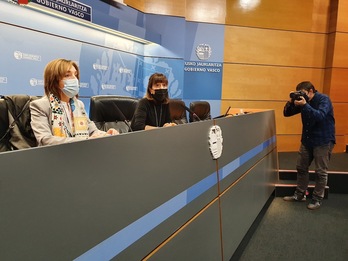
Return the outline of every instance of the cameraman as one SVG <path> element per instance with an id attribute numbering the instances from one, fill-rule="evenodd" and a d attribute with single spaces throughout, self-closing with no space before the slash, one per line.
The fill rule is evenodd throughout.
<path id="1" fill-rule="evenodd" d="M 312 210 L 318 209 L 321 205 L 327 183 L 328 177 L 327 171 L 331 155 L 335 142 L 335 122 L 333 108 L 331 101 L 327 95 L 319 93 L 312 84 L 311 82 L 306 81 L 298 84 L 295 92 L 290 93 L 291 100 L 286 103 L 283 111 L 284 117 L 292 116 L 301 112 L 302 126 L 302 133 L 301 144 L 297 160 L 297 187 L 293 195 L 284 197 L 284 201 L 306 201 L 306 192 L 309 181 L 309 167 L 314 159 L 315 167 L 315 187 L 312 196 L 312 200 L 306 207 Z"/>

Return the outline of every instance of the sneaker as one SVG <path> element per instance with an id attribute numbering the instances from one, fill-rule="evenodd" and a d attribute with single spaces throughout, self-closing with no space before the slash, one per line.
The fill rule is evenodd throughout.
<path id="1" fill-rule="evenodd" d="M 315 200 L 312 199 L 311 201 L 307 206 L 308 209 L 313 210 L 320 208 L 321 205 L 321 201 Z"/>
<path id="2" fill-rule="evenodd" d="M 306 200 L 306 195 L 300 196 L 296 194 L 295 194 L 291 196 L 286 196 L 282 199 L 285 201 L 290 201 L 295 202 L 293 201 L 301 202 L 305 202 Z"/>

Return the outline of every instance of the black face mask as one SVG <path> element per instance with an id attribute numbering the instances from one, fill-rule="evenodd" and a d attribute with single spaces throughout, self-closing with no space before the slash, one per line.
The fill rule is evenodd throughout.
<path id="1" fill-rule="evenodd" d="M 163 102 L 168 96 L 168 89 L 159 89 L 154 91 L 156 92 L 153 94 L 152 95 L 154 99 L 158 102 Z"/>

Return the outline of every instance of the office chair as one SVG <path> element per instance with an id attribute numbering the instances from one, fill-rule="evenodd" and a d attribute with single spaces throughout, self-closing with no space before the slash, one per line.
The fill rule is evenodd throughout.
<path id="1" fill-rule="evenodd" d="M 211 119 L 210 109 L 210 105 L 209 102 L 205 101 L 194 101 L 190 103 L 190 110 L 195 114 L 189 113 L 189 122 L 193 122 L 203 120 L 207 120 Z"/>
<path id="2" fill-rule="evenodd" d="M 37 142 L 33 132 L 31 128 L 30 121 L 30 111 L 29 106 L 31 101 L 37 99 L 37 96 L 19 95 L 9 95 L 5 96 L 1 96 L 0 101 L 0 152 L 4 151 L 17 150 L 33 147 L 37 147 Z"/>
<path id="3" fill-rule="evenodd" d="M 130 126 L 130 122 L 132 118 L 136 108 L 139 99 L 125 96 L 107 95 L 100 95 L 98 96 L 92 96 L 90 102 L 90 110 L 89 115 L 91 120 L 94 121 L 98 129 L 106 131 L 110 128 L 114 128 L 121 133 L 125 133 L 131 131 Z"/>
<path id="4" fill-rule="evenodd" d="M 9 145 L 10 136 L 6 133 L 9 127 L 9 123 L 7 105 L 5 100 L 2 96 L 0 99 L 0 152 L 10 150 Z"/>
<path id="5" fill-rule="evenodd" d="M 179 99 L 170 99 L 169 102 L 170 115 L 171 115 L 172 122 L 174 122 L 177 124 L 184 124 L 188 122 L 185 108 L 185 102 Z"/>

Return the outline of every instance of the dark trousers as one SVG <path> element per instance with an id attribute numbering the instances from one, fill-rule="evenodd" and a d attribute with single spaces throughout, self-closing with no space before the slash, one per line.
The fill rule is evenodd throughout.
<path id="1" fill-rule="evenodd" d="M 313 160 L 315 164 L 315 175 L 316 173 L 315 182 L 315 186 L 312 197 L 315 200 L 321 201 L 323 199 L 325 191 L 325 186 L 327 185 L 328 177 L 327 171 L 328 167 L 334 145 L 332 142 L 328 144 L 311 148 L 307 148 L 301 144 L 297 160 L 297 192 L 303 193 L 307 190 L 309 182 L 309 168 Z"/>

